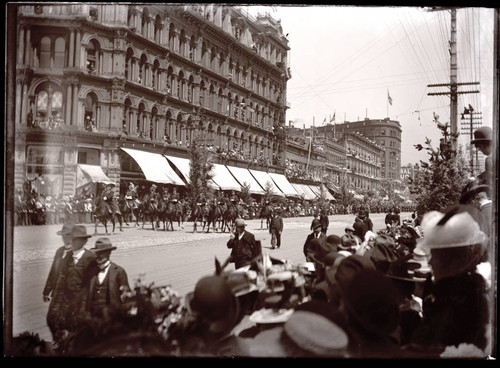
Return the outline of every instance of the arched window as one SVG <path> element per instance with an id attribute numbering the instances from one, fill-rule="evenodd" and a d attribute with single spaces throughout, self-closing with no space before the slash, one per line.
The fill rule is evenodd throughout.
<path id="1" fill-rule="evenodd" d="M 217 112 L 221 114 L 225 113 L 224 112 L 224 97 L 222 88 L 219 88 L 217 99 Z"/>
<path id="2" fill-rule="evenodd" d="M 84 125 L 85 129 L 89 131 L 94 131 L 98 129 L 97 122 L 97 96 L 92 92 L 87 95 L 85 100 L 84 109 Z"/>
<path id="3" fill-rule="evenodd" d="M 173 68 L 171 67 L 169 67 L 167 71 L 167 78 L 166 82 L 167 84 L 166 88 L 167 90 L 167 94 L 171 94 L 172 93 L 172 89 L 174 85 L 174 79 Z"/>
<path id="4" fill-rule="evenodd" d="M 189 59 L 193 61 L 195 61 L 196 43 L 195 37 L 193 36 L 192 35 L 190 40 L 189 47 Z"/>
<path id="5" fill-rule="evenodd" d="M 54 61 L 54 67 L 62 69 L 65 65 L 65 39 L 62 37 L 58 37 L 55 42 Z"/>
<path id="6" fill-rule="evenodd" d="M 187 55 L 187 38 L 184 30 L 182 29 L 180 34 L 179 53 L 181 55 L 184 57 L 188 56 Z"/>
<path id="7" fill-rule="evenodd" d="M 234 119 L 238 120 L 239 116 L 240 105 L 239 104 L 239 97 L 237 96 L 235 96 L 234 103 Z"/>
<path id="8" fill-rule="evenodd" d="M 125 65 L 125 78 L 128 80 L 132 80 L 133 76 L 132 77 L 133 65 L 133 59 L 134 53 L 132 48 L 129 48 L 127 51 Z"/>
<path id="9" fill-rule="evenodd" d="M 215 110 L 215 105 L 216 93 L 215 88 L 213 84 L 210 85 L 209 94 L 209 105 L 208 107 L 213 110 Z"/>
<path id="10" fill-rule="evenodd" d="M 205 82 L 203 81 L 201 81 L 200 86 L 199 100 L 199 104 L 201 107 L 205 107 L 205 103 L 206 103 L 205 99 L 206 89 Z"/>
<path id="11" fill-rule="evenodd" d="M 146 81 L 147 71 L 147 56 L 144 54 L 142 54 L 140 61 L 139 69 L 139 73 L 137 82 L 141 84 L 145 85 Z"/>
<path id="12" fill-rule="evenodd" d="M 162 22 L 161 16 L 159 15 L 157 15 L 155 20 L 154 27 L 154 37 L 155 43 L 160 44 L 161 42 L 161 32 L 163 27 Z"/>
<path id="13" fill-rule="evenodd" d="M 50 68 L 51 66 L 51 41 L 50 37 L 46 36 L 45 36 L 41 38 L 40 43 L 40 47 L 39 66 L 42 68 Z"/>
<path id="14" fill-rule="evenodd" d="M 164 132 L 164 139 L 167 143 L 171 144 L 172 142 L 172 138 L 170 135 L 172 132 L 172 126 L 173 124 L 172 119 L 172 115 L 170 111 L 167 111 L 166 116 Z"/>
<path id="15" fill-rule="evenodd" d="M 131 113 L 132 115 L 131 108 L 131 103 L 130 99 L 127 98 L 124 103 L 124 112 L 122 122 L 122 131 L 126 133 L 126 134 L 130 133 L 131 121 Z"/>
<path id="16" fill-rule="evenodd" d="M 193 76 L 190 76 L 188 82 L 188 91 L 187 89 L 188 94 L 187 98 L 188 102 L 193 103 L 194 89 L 194 80 Z"/>
<path id="17" fill-rule="evenodd" d="M 205 42 L 203 42 L 202 45 L 202 50 L 201 61 L 202 65 L 206 67 L 207 65 L 207 60 L 208 50 L 207 46 Z"/>
<path id="18" fill-rule="evenodd" d="M 145 9 L 144 7 L 143 12 L 141 26 L 141 32 L 143 36 L 147 38 L 148 36 L 148 25 L 149 11 L 146 7 Z"/>
<path id="19" fill-rule="evenodd" d="M 153 89 L 159 89 L 159 61 L 157 60 L 156 59 L 153 65 L 151 85 Z"/>
<path id="20" fill-rule="evenodd" d="M 214 71 L 217 71 L 216 56 L 217 56 L 215 48 L 212 48 L 211 51 L 210 65 L 210 69 Z"/>
<path id="21" fill-rule="evenodd" d="M 139 105 L 138 112 L 136 123 L 135 131 L 139 136 L 142 132 L 143 134 L 143 121 L 144 117 L 145 105 L 142 103 Z"/>
<path id="22" fill-rule="evenodd" d="M 180 99 L 184 100 L 185 96 L 184 97 L 185 91 L 185 83 L 184 74 L 181 70 L 179 73 L 177 87 L 177 97 Z"/>
<path id="23" fill-rule="evenodd" d="M 94 74 L 98 72 L 99 70 L 99 64 L 98 66 L 99 58 L 99 45 L 97 41 L 95 40 L 91 40 L 87 49 L 87 58 L 86 67 L 89 74 Z"/>
<path id="24" fill-rule="evenodd" d="M 151 121 L 149 132 L 149 137 L 152 141 L 158 138 L 158 128 L 159 124 L 158 111 L 156 107 L 152 108 Z"/>
<path id="25" fill-rule="evenodd" d="M 64 122 L 62 118 L 63 114 L 63 95 L 59 86 L 47 83 L 44 83 L 37 88 L 35 92 L 35 101 L 34 108 L 35 120 L 34 124 L 39 127 L 49 129 L 60 127 Z"/>
<path id="26" fill-rule="evenodd" d="M 176 39 L 175 31 L 175 27 L 173 23 L 171 23 L 169 27 L 168 44 L 168 46 L 170 49 L 175 51 L 175 37 Z"/>

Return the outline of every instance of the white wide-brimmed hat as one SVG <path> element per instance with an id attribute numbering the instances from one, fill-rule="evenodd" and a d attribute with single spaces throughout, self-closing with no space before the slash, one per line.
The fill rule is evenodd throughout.
<path id="1" fill-rule="evenodd" d="M 480 230 L 479 224 L 476 221 L 468 212 L 454 212 L 443 213 L 436 211 L 432 211 L 424 214 L 421 225 L 424 233 L 424 237 L 418 246 L 428 250 L 468 246 L 479 244 L 483 244 L 487 239 L 486 234 Z M 447 219 L 444 218 L 446 215 Z"/>

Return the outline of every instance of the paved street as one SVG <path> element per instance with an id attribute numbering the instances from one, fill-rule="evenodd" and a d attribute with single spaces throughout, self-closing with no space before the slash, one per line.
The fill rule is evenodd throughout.
<path id="1" fill-rule="evenodd" d="M 184 228 L 171 232 L 153 231 L 149 225 L 142 229 L 125 226 L 123 233 L 118 230 L 109 237 L 114 245 L 119 248 L 112 253 L 112 260 L 126 269 L 131 287 L 138 278 L 148 283 L 153 282 L 157 285 L 170 285 L 182 295 L 192 291 L 198 279 L 215 271 L 215 258 L 223 262 L 230 253 L 225 244 L 229 238 L 229 233 L 193 233 L 193 223 L 185 223 Z M 25 331 L 36 332 L 42 338 L 50 341 L 51 337 L 45 321 L 48 305 L 42 301 L 42 292 L 56 249 L 63 244 L 56 232 L 61 229 L 61 225 L 47 225 L 45 226 L 19 227 L 14 228 L 14 281 L 13 336 Z M 284 218 L 284 230 L 281 249 L 270 250 L 270 236 L 267 230 L 260 230 L 261 220 L 248 220 L 247 230 L 253 233 L 262 243 L 263 251 L 277 258 L 290 260 L 295 263 L 305 262 L 302 248 L 309 229 L 312 217 Z M 342 235 L 345 226 L 352 225 L 355 215 L 330 215 L 330 226 L 328 234 Z M 375 230 L 383 229 L 385 214 L 370 214 Z M 92 236 L 85 247 L 92 248 L 97 238 L 106 236 L 101 225 L 97 235 Z M 89 224 L 86 231 L 90 234 L 94 234 L 94 226 Z M 409 214 L 402 214 L 402 218 L 409 217 Z"/>

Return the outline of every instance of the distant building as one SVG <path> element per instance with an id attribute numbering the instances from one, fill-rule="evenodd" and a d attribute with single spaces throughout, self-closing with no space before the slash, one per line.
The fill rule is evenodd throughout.
<path id="1" fill-rule="evenodd" d="M 381 164 L 380 178 L 397 181 L 400 177 L 401 161 L 401 136 L 402 130 L 399 122 L 388 118 L 382 119 L 370 119 L 366 118 L 365 120 L 353 122 L 346 122 L 338 124 L 329 124 L 315 128 L 319 135 L 338 136 L 344 133 L 350 133 L 357 132 L 363 135 L 373 141 L 380 146 L 385 147 L 385 155 L 382 157 Z"/>

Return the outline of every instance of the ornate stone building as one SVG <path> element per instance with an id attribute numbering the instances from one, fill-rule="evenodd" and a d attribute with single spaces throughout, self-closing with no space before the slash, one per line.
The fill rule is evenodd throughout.
<path id="1" fill-rule="evenodd" d="M 221 163 L 247 167 L 251 163 L 257 168 L 283 174 L 285 166 L 285 139 L 286 87 L 290 74 L 287 65 L 288 41 L 283 35 L 280 22 L 267 15 L 254 18 L 235 6 L 213 5 L 178 5 L 105 3 L 101 4 L 50 4 L 18 5 L 17 20 L 18 50 L 16 64 L 16 99 L 15 184 L 18 189 L 26 179 L 32 180 L 44 195 L 72 195 L 75 191 L 78 164 L 100 166 L 111 181 L 118 183 L 124 179 L 145 180 L 139 167 L 121 148 L 130 148 L 187 158 L 187 148 L 195 140 L 211 146 Z"/>
<path id="2" fill-rule="evenodd" d="M 346 122 L 334 125 L 330 124 L 315 128 L 323 134 L 332 135 L 337 136 L 344 133 L 353 133 L 357 132 L 368 138 L 380 146 L 386 149 L 380 163 L 381 167 L 380 175 L 380 179 L 385 179 L 393 181 L 399 181 L 400 177 L 401 163 L 401 135 L 402 131 L 400 123 L 389 118 L 381 119 L 370 119 L 366 118 L 365 120 L 353 122 Z"/>

